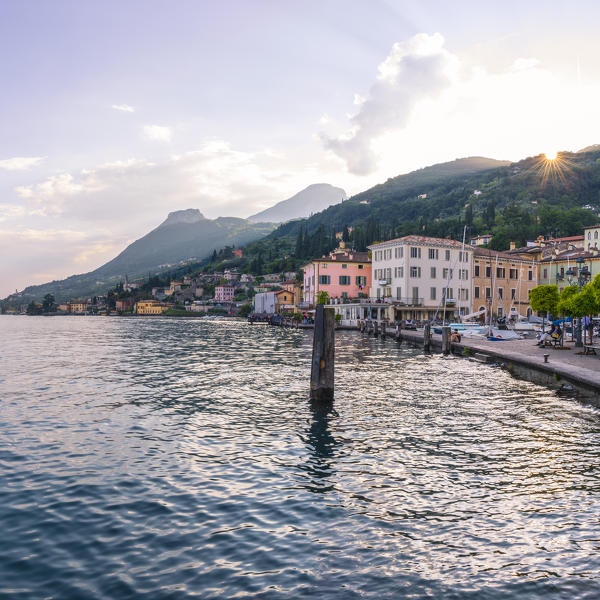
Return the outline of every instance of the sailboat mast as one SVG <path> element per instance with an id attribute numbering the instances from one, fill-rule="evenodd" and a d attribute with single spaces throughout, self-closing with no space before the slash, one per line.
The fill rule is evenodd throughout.
<path id="1" fill-rule="evenodd" d="M 459 285 L 457 302 L 458 316 L 458 320 L 462 322 L 461 313 L 462 288 L 461 285 L 463 280 L 461 275 L 465 270 L 459 267 L 459 279 L 458 277 Z M 465 244 L 466 230 L 467 226 L 465 225 L 463 229 L 462 250 L 462 261 L 459 260 L 459 263 L 465 262 Z"/>

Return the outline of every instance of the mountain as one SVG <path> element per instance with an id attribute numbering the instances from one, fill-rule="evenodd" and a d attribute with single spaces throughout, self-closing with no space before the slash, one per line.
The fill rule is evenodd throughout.
<path id="1" fill-rule="evenodd" d="M 214 220 L 206 219 L 197 208 L 170 212 L 167 219 L 152 231 L 131 244 L 116 257 L 97 269 L 89 273 L 72 276 L 64 280 L 28 287 L 22 293 L 22 297 L 28 302 L 33 299 L 38 300 L 48 293 L 52 293 L 59 302 L 72 298 L 89 296 L 103 293 L 128 274 L 130 280 L 138 276 L 143 276 L 167 266 L 192 259 L 205 259 L 214 249 L 218 250 L 226 246 L 240 246 L 263 237 L 273 230 L 274 225 L 267 223 L 252 223 L 244 219 L 229 217 L 220 217 Z"/>
<path id="2" fill-rule="evenodd" d="M 267 222 L 280 223 L 300 218 L 304 218 L 321 211 L 331 206 L 346 200 L 347 196 L 344 190 L 328 184 L 321 183 L 310 185 L 290 198 L 282 201 L 263 211 L 249 217 L 248 220 L 254 222 Z"/>
<path id="3" fill-rule="evenodd" d="M 249 244 L 244 250 L 244 263 L 238 266 L 256 274 L 299 269 L 309 259 L 320 256 L 337 246 L 339 239 L 335 233 L 343 232 L 347 245 L 362 251 L 373 242 L 414 234 L 461 239 L 466 225 L 466 237 L 487 233 L 494 235 L 490 247 L 497 250 L 507 250 L 511 241 L 522 245 L 540 235 L 560 237 L 580 234 L 583 226 L 600 222 L 600 149 L 592 146 L 593 150 L 584 152 L 562 152 L 551 162 L 542 155 L 526 158 L 513 164 L 479 157 L 462 159 L 429 167 L 390 179 L 306 219 L 283 223 L 264 239 Z"/>

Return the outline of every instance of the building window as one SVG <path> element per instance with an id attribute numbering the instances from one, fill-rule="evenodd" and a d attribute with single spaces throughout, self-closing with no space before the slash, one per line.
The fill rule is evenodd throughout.
<path id="1" fill-rule="evenodd" d="M 412 290 L 412 295 L 413 301 L 415 304 L 418 303 L 419 297 L 419 288 L 417 287 L 413 287 Z"/>
<path id="2" fill-rule="evenodd" d="M 451 280 L 453 277 L 453 269 L 444 268 L 442 272 L 443 279 L 448 279 L 448 275 Z"/>
<path id="3" fill-rule="evenodd" d="M 497 267 L 496 271 L 496 277 L 499 278 L 505 278 L 505 269 L 502 267 Z"/>
<path id="4" fill-rule="evenodd" d="M 347 264 L 342 264 L 342 269 L 347 269 Z"/>
<path id="5" fill-rule="evenodd" d="M 355 278 L 355 282 L 357 286 L 362 286 L 366 285 L 366 276 L 356 276 Z"/>
<path id="6" fill-rule="evenodd" d="M 363 265 L 361 264 L 359 264 L 358 267 L 358 269 L 363 269 Z"/>
<path id="7" fill-rule="evenodd" d="M 436 289 L 435 287 L 431 287 L 430 290 L 430 299 L 432 300 L 436 300 Z"/>
<path id="8" fill-rule="evenodd" d="M 480 296 L 480 288 L 477 286 L 475 286 L 474 289 L 474 296 L 475 298 L 479 298 Z"/>
<path id="9" fill-rule="evenodd" d="M 403 247 L 401 246 L 395 248 L 395 258 L 403 258 Z"/>
<path id="10" fill-rule="evenodd" d="M 339 284 L 342 285 L 350 285 L 351 281 L 351 277 L 349 276 L 339 276 Z"/>
<path id="11" fill-rule="evenodd" d="M 503 311 L 502 307 L 498 307 L 497 310 L 498 317 L 502 317 L 503 315 Z"/>
<path id="12" fill-rule="evenodd" d="M 491 289 L 490 287 L 486 287 L 486 297 L 487 299 L 491 298 Z"/>
<path id="13" fill-rule="evenodd" d="M 327 263 L 322 263 L 321 266 L 321 268 L 327 268 Z"/>
<path id="14" fill-rule="evenodd" d="M 403 278 L 404 276 L 404 271 L 403 267 L 396 267 L 395 270 L 395 277 L 399 278 Z"/>
<path id="15" fill-rule="evenodd" d="M 548 278 L 548 272 L 547 268 L 544 268 L 543 271 L 543 278 L 546 279 Z"/>
<path id="16" fill-rule="evenodd" d="M 433 279 L 437 278 L 436 277 L 436 267 L 431 267 L 430 270 L 430 277 Z"/>
<path id="17" fill-rule="evenodd" d="M 516 288 L 511 288 L 511 300 L 515 300 L 516 298 Z"/>
<path id="18" fill-rule="evenodd" d="M 389 260 L 392 258 L 392 248 L 385 250 L 385 257 L 388 261 Z"/>
<path id="19" fill-rule="evenodd" d="M 410 277 L 413 278 L 420 278 L 421 276 L 421 269 L 420 267 L 412 266 L 410 268 Z"/>
<path id="20" fill-rule="evenodd" d="M 345 300 L 347 300 L 348 296 L 348 293 L 344 291 L 342 293 L 342 298 Z"/>
<path id="21" fill-rule="evenodd" d="M 411 258 L 421 258 L 421 248 L 419 247 L 411 247 Z"/>
<path id="22" fill-rule="evenodd" d="M 503 288 L 498 288 L 498 297 L 499 299 L 503 299 Z"/>
<path id="23" fill-rule="evenodd" d="M 445 250 L 445 259 L 446 261 L 450 261 L 450 250 Z"/>
<path id="24" fill-rule="evenodd" d="M 480 273 L 479 269 L 479 265 L 475 265 L 474 270 L 474 275 L 475 277 L 479 277 L 479 273 Z"/>
<path id="25" fill-rule="evenodd" d="M 330 284 L 330 276 L 328 275 L 319 275 L 319 284 L 322 285 L 326 285 Z"/>
<path id="26" fill-rule="evenodd" d="M 597 229 L 594 233 L 594 239 L 598 239 L 598 232 Z"/>
<path id="27" fill-rule="evenodd" d="M 530 270 L 528 272 L 528 280 L 531 281 L 533 280 L 533 272 L 534 271 Z"/>
<path id="28" fill-rule="evenodd" d="M 396 290 L 396 296 L 399 301 L 402 297 L 402 289 L 401 287 L 397 287 Z"/>
<path id="29" fill-rule="evenodd" d="M 486 266 L 485 269 L 485 277 L 487 278 L 491 278 L 491 266 Z"/>
<path id="30" fill-rule="evenodd" d="M 439 250 L 437 249 L 430 248 L 428 252 L 429 258 L 429 259 L 433 260 L 437 260 L 439 257 Z"/>
<path id="31" fill-rule="evenodd" d="M 509 278 L 512 279 L 516 279 L 518 278 L 518 274 L 517 269 L 515 269 L 511 268 L 509 271 Z"/>

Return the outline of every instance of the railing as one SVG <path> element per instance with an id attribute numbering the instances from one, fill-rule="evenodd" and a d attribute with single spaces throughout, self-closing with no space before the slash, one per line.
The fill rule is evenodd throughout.
<path id="1" fill-rule="evenodd" d="M 422 306 L 424 303 L 424 298 L 412 297 L 402 297 L 398 298 L 392 298 L 391 301 L 392 303 L 400 305 L 413 306 Z"/>
<path id="2" fill-rule="evenodd" d="M 382 278 L 378 280 L 378 285 L 384 286 L 386 285 L 390 285 L 391 283 L 391 277 L 386 277 L 388 278 Z"/>

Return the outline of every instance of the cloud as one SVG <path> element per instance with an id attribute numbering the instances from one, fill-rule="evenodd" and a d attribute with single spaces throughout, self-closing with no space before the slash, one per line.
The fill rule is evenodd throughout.
<path id="1" fill-rule="evenodd" d="M 103 184 L 95 179 L 95 172 L 83 171 L 81 181 L 76 181 L 72 174 L 64 173 L 51 176 L 40 184 L 27 186 L 18 186 L 14 189 L 20 197 L 30 202 L 30 213 L 42 216 L 59 215 L 63 213 L 65 204 L 68 198 L 85 193 L 95 192 L 100 190 Z"/>
<path id="2" fill-rule="evenodd" d="M 243 216 L 252 214 L 292 195 L 310 183 L 321 180 L 327 167 L 324 162 L 309 165 L 294 172 L 289 169 L 290 156 L 268 149 L 252 152 L 238 151 L 225 141 L 215 140 L 203 144 L 200 148 L 161 160 L 130 159 L 104 163 L 92 169 L 54 175 L 36 184 L 16 187 L 15 191 L 27 204 L 28 212 L 49 217 L 73 218 L 96 226 L 100 223 L 111 223 L 111 227 L 129 232 L 129 236 L 146 232 L 148 227 L 158 225 L 170 211 L 189 207 L 198 208 L 210 218 L 228 215 Z"/>
<path id="3" fill-rule="evenodd" d="M 24 207 L 20 205 L 10 204 L 0 204 L 0 223 L 10 218 L 20 217 L 25 215 L 26 211 Z"/>
<path id="4" fill-rule="evenodd" d="M 129 105 L 125 104 L 113 104 L 112 107 L 113 109 L 118 111 L 131 113 L 135 112 L 135 108 Z"/>
<path id="5" fill-rule="evenodd" d="M 0 160 L 0 169 L 11 171 L 17 171 L 30 169 L 32 167 L 37 165 L 47 157 L 15 157 L 7 159 Z"/>
<path id="6" fill-rule="evenodd" d="M 377 164 L 377 157 L 372 147 L 372 142 L 390 130 L 405 127 L 416 104 L 423 99 L 435 97 L 450 85 L 457 66 L 457 59 L 444 48 L 444 38 L 438 33 L 432 35 L 419 34 L 404 42 L 394 44 L 389 55 L 378 67 L 379 73 L 366 98 L 355 94 L 354 102 L 360 107 L 357 113 L 350 118 L 350 131 L 336 137 L 321 136 L 324 146 L 346 162 L 347 170 L 358 175 L 365 175 L 375 171 Z"/>
<path id="7" fill-rule="evenodd" d="M 22 289 L 27 286 L 64 278 L 76 273 L 88 272 L 106 262 L 124 249 L 128 242 L 128 238 L 115 236 L 109 231 L 102 231 L 92 234 L 78 229 L 58 228 L 37 228 L 5 229 L 0 228 L 0 252 L 4 256 L 10 256 L 12 260 L 3 262 L 0 266 L 0 298 L 14 292 L 15 288 Z"/>
<path id="8" fill-rule="evenodd" d="M 155 125 L 145 125 L 142 131 L 143 137 L 148 140 L 155 141 L 160 141 L 167 142 L 171 141 L 172 137 L 172 131 L 170 127 Z"/>

